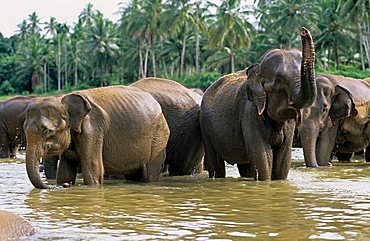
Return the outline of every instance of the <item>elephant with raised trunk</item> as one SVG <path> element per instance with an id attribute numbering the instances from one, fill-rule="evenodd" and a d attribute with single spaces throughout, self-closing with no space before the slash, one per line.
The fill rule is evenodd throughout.
<path id="1" fill-rule="evenodd" d="M 337 75 L 321 75 L 316 78 L 317 86 L 317 97 L 314 102 L 313 105 L 303 110 L 302 124 L 299 128 L 306 166 L 311 167 L 325 166 L 330 165 L 332 150 L 336 153 L 339 159 L 350 158 L 353 152 L 361 151 L 368 146 L 370 135 L 369 115 L 370 111 L 370 82 L 364 80 L 345 77 Z M 370 159 L 367 152 L 367 162 Z M 350 155 L 343 155 L 348 152 Z"/>
<path id="2" fill-rule="evenodd" d="M 46 154 L 61 155 L 57 172 L 57 185 L 76 183 L 77 166 L 81 163 L 82 175 L 85 185 L 102 185 L 104 175 L 124 175 L 126 180 L 143 181 L 157 181 L 162 170 L 165 158 L 166 146 L 169 136 L 169 129 L 159 104 L 151 95 L 137 88 L 128 86 L 111 86 L 73 92 L 63 97 L 51 97 L 39 98 L 30 104 L 24 126 L 27 141 L 26 162 L 26 169 L 31 182 L 36 188 L 49 188 L 40 178 L 38 171 L 39 158 Z"/>
<path id="3" fill-rule="evenodd" d="M 292 144 L 296 120 L 300 118 L 300 109 L 311 105 L 316 96 L 316 85 L 314 79 L 314 67 L 315 55 L 313 41 L 308 29 L 302 28 L 301 32 L 302 44 L 302 51 L 295 49 L 288 50 L 278 49 L 273 49 L 264 54 L 260 63 L 252 65 L 245 70 L 223 76 L 205 91 L 202 102 L 200 116 L 201 129 L 205 145 L 205 161 L 210 177 L 225 177 L 225 161 L 231 164 L 237 164 L 241 177 L 252 177 L 256 180 L 286 179 L 290 168 Z"/>
<path id="4" fill-rule="evenodd" d="M 146 78 L 133 83 L 132 85 L 151 94 L 158 102 L 161 106 L 170 129 L 170 136 L 166 150 L 166 160 L 165 162 L 168 166 L 168 171 L 170 176 L 185 175 L 189 175 L 201 171 L 201 160 L 204 154 L 203 144 L 200 131 L 199 118 L 200 105 L 202 97 L 201 92 L 189 89 L 180 84 L 175 81 L 157 78 Z"/>

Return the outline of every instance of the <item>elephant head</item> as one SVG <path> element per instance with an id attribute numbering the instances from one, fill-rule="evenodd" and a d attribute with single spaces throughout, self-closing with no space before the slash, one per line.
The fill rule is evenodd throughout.
<path id="1" fill-rule="evenodd" d="M 290 50 L 275 49 L 266 53 L 259 64 L 255 64 L 249 67 L 246 72 L 247 76 L 247 86 L 248 98 L 255 102 L 259 115 L 262 115 L 266 108 L 269 117 L 276 121 L 284 121 L 290 119 L 299 117 L 299 109 L 311 105 L 316 97 L 316 87 L 314 70 L 315 54 L 313 42 L 311 35 L 307 29 L 302 28 L 301 32 L 302 44 L 302 51 L 294 49 Z"/>
<path id="2" fill-rule="evenodd" d="M 353 117 L 344 119 L 340 121 L 338 133 L 337 135 L 335 151 L 340 152 L 350 152 L 350 153 L 364 150 L 369 144 L 370 134 L 370 125 L 367 124 L 370 122 L 370 101 L 366 101 L 364 102 L 355 102 L 355 108 L 357 115 L 353 115 Z"/>
<path id="3" fill-rule="evenodd" d="M 29 105 L 24 125 L 24 129 L 26 136 L 27 143 L 26 158 L 26 165 L 27 173 L 32 184 L 37 188 L 49 188 L 49 186 L 43 183 L 39 175 L 39 159 L 46 155 L 60 155 L 70 146 L 71 140 L 71 129 L 77 133 L 81 132 L 81 126 L 82 120 L 89 112 L 91 107 L 88 101 L 82 96 L 75 94 L 71 94 L 63 97 L 52 97 L 38 98 Z"/>
<path id="4" fill-rule="evenodd" d="M 313 105 L 303 110 L 302 124 L 299 129 L 304 156 L 307 167 L 327 166 L 330 160 L 330 155 L 334 147 L 338 128 L 338 122 L 345 118 L 357 115 L 357 112 L 353 98 L 350 92 L 345 88 L 339 85 L 335 85 L 324 75 L 316 78 L 317 88 L 317 97 L 314 102 Z"/>

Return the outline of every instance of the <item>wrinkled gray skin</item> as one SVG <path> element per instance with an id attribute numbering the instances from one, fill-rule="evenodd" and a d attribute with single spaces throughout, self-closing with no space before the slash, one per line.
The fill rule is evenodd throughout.
<path id="1" fill-rule="evenodd" d="M 0 102 L 0 158 L 16 158 L 18 154 L 18 147 L 26 145 L 25 135 L 23 129 L 23 124 L 25 120 L 26 114 L 26 110 L 29 104 L 33 101 L 34 97 L 28 96 L 17 96 L 10 99 Z"/>
<path id="2" fill-rule="evenodd" d="M 203 97 L 200 115 L 201 128 L 205 146 L 205 161 L 210 177 L 225 177 L 225 161 L 231 164 L 238 164 L 239 173 L 243 177 L 253 177 L 258 180 L 286 179 L 290 167 L 292 143 L 296 119 L 299 118 L 299 109 L 311 105 L 316 96 L 316 85 L 314 81 L 314 51 L 313 42 L 308 30 L 302 28 L 302 52 L 295 49 L 289 50 L 275 49 L 268 52 L 264 55 L 261 62 L 252 66 L 245 70 L 230 74 L 222 77 L 207 89 Z"/>
<path id="3" fill-rule="evenodd" d="M 338 153 L 349 153 L 360 151 L 367 147 L 370 134 L 369 128 L 365 128 L 369 120 L 368 115 L 369 111 L 368 106 L 364 105 L 360 106 L 360 102 L 363 104 L 370 100 L 370 83 L 363 80 L 343 77 L 336 75 L 321 75 L 316 78 L 317 86 L 317 97 L 312 106 L 304 109 L 302 116 L 302 124 L 299 128 L 306 166 L 311 167 L 325 166 L 330 165 L 330 157 L 333 150 Z M 338 158 L 345 158 L 340 155 L 338 154 Z"/>
<path id="4" fill-rule="evenodd" d="M 200 105 L 202 97 L 200 90 L 194 90 L 186 88 L 175 81 L 157 78 L 145 78 L 134 83 L 131 85 L 151 94 L 158 102 L 161 106 L 170 129 L 170 137 L 166 149 L 166 159 L 165 163 L 169 165 L 168 167 L 169 175 L 173 176 L 182 175 L 189 175 L 201 171 L 201 160 L 204 155 L 204 151 L 199 122 L 199 117 Z"/>
<path id="5" fill-rule="evenodd" d="M 36 233 L 36 231 L 25 219 L 18 215 L 11 212 L 5 211 L 0 210 L 0 240 L 20 240 L 28 236 L 31 236 Z"/>
<path id="6" fill-rule="evenodd" d="M 111 86 L 73 92 L 63 97 L 47 97 L 38 99 L 30 104 L 24 126 L 27 140 L 26 163 L 27 172 L 31 182 L 37 188 L 50 188 L 40 178 L 38 171 L 39 158 L 46 154 L 61 155 L 57 172 L 57 185 L 75 183 L 78 163 L 81 165 L 83 179 L 85 185 L 103 185 L 103 175 L 124 175 L 127 180 L 142 181 L 148 182 L 158 180 L 165 158 L 165 149 L 169 136 L 169 129 L 159 104 L 151 95 L 134 87 L 122 86 Z"/>

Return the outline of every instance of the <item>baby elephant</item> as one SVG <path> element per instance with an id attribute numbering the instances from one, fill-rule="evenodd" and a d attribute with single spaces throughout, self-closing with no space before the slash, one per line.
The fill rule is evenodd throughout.
<path id="1" fill-rule="evenodd" d="M 0 240 L 17 240 L 21 238 L 21 237 L 30 236 L 36 233 L 35 229 L 24 219 L 18 215 L 7 211 L 1 211 L 0 209 Z"/>

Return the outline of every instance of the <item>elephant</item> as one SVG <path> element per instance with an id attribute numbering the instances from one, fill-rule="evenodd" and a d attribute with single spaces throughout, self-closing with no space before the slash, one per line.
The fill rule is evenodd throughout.
<path id="1" fill-rule="evenodd" d="M 25 237 L 35 235 L 36 231 L 25 219 L 18 215 L 14 213 L 7 211 L 0 210 L 0 240 L 20 240 Z"/>
<path id="2" fill-rule="evenodd" d="M 26 114 L 26 110 L 29 104 L 33 101 L 34 97 L 32 96 L 16 96 L 12 98 L 0 102 L 0 118 L 1 116 L 0 125 L 1 125 L 0 132 L 0 158 L 16 158 L 18 154 L 18 150 L 20 146 L 25 146 L 26 143 L 23 129 L 23 125 L 25 118 Z"/>
<path id="3" fill-rule="evenodd" d="M 135 82 L 131 85 L 149 93 L 156 99 L 161 106 L 170 129 L 170 137 L 166 149 L 166 165 L 168 165 L 168 172 L 170 176 L 188 175 L 202 171 L 201 162 L 204 155 L 204 151 L 199 122 L 199 114 L 202 95 L 198 90 L 189 89 L 174 81 L 160 78 L 145 78 Z"/>
<path id="4" fill-rule="evenodd" d="M 57 185 L 69 186 L 75 184 L 78 165 L 81 165 L 82 175 L 84 184 L 98 186 L 103 184 L 104 175 L 124 175 L 126 180 L 150 182 L 158 180 L 163 168 L 166 152 L 166 147 L 169 136 L 169 129 L 161 108 L 159 104 L 150 94 L 132 86 L 109 86 L 73 92 L 62 97 L 45 97 L 37 99 L 29 105 L 24 126 L 27 141 L 26 160 L 26 169 L 29 178 L 34 187 L 42 189 L 51 188 L 47 184 L 43 183 L 38 173 L 38 159 L 46 154 L 60 156 L 56 179 Z"/>
<path id="5" fill-rule="evenodd" d="M 310 106 L 316 97 L 316 84 L 314 80 L 314 72 L 315 52 L 312 38 L 310 32 L 305 28 L 301 28 L 302 50 L 294 49 L 287 50 L 281 49 L 272 49 L 264 54 L 260 63 L 254 64 L 243 70 L 223 76 L 209 87 L 204 94 L 201 106 L 200 121 L 205 148 L 205 161 L 210 177 L 218 178 L 225 177 L 225 161 L 231 164 L 237 164 L 238 170 L 241 177 L 252 177 L 256 180 L 273 180 L 286 179 L 290 168 L 292 144 L 296 120 L 299 120 L 299 110 L 304 107 Z"/>
<path id="6" fill-rule="evenodd" d="M 331 75 L 327 74 L 316 77 L 317 89 L 317 97 L 312 106 L 302 109 L 302 123 L 299 129 L 306 167 L 314 167 L 330 165 L 332 150 L 336 153 L 339 159 L 347 159 L 351 157 L 353 152 L 360 151 L 367 147 L 370 134 L 370 129 L 366 128 L 367 123 L 369 123 L 369 117 L 370 83 L 364 80 L 350 78 L 338 75 Z M 343 155 L 348 152 L 350 155 Z"/>

